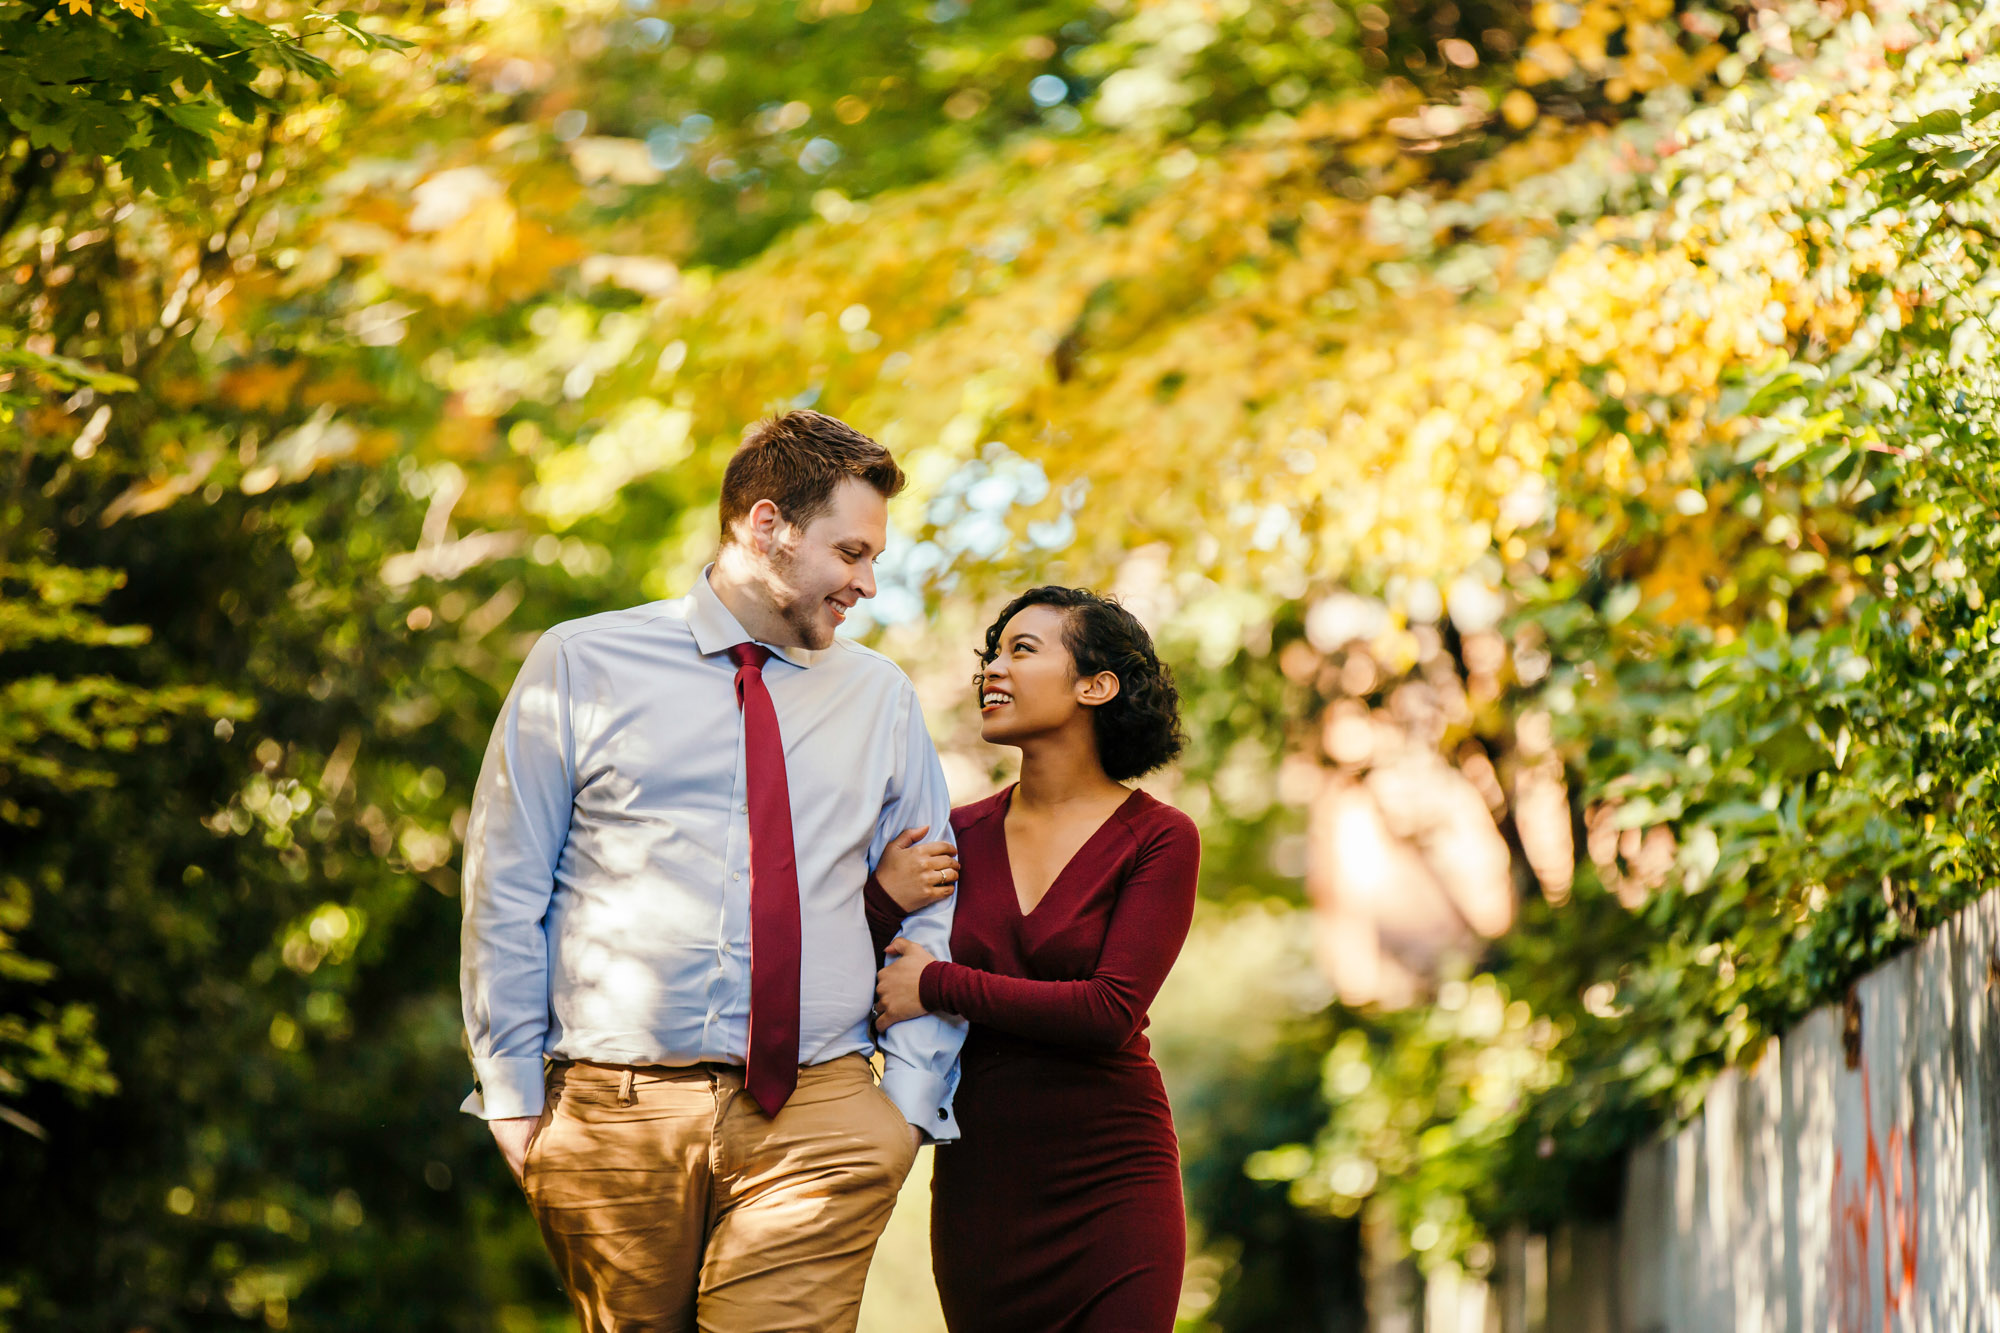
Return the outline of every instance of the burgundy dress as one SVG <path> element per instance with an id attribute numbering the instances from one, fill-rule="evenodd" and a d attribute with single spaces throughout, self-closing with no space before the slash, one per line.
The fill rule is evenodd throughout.
<path id="1" fill-rule="evenodd" d="M 1184 1279 L 1185 1226 L 1177 1143 L 1167 1098 L 1145 1036 L 1146 1012 L 1185 941 L 1193 910 L 1200 842 L 1192 821 L 1179 811 L 1137 791 L 1089 838 L 1026 917 L 1020 911 L 1003 830 L 1011 789 L 952 812 L 961 869 L 951 944 L 954 961 L 930 964 L 919 979 L 924 1007 L 970 1020 L 955 1103 L 962 1138 L 935 1153 L 932 1219 L 933 1265 L 946 1323 L 953 1333 L 1171 1333 Z M 880 947 L 892 939 L 901 911 L 871 880 L 868 913 Z"/>

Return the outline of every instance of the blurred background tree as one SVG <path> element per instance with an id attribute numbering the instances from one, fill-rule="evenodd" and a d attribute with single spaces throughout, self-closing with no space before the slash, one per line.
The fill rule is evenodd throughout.
<path id="1" fill-rule="evenodd" d="M 9 457 L 0 545 L 0 1309 L 19 1328 L 555 1328 L 563 1306 L 511 1183 L 459 1100 L 455 859 L 485 730 L 528 636 L 558 619 L 681 590 L 708 556 L 719 468 L 745 423 L 791 402 L 834 410 L 896 447 L 914 477 L 865 632 L 912 669 L 962 796 L 1004 777 L 961 706 L 966 650 L 1003 591 L 1040 578 L 1113 587 L 1154 626 L 1182 674 L 1196 745 L 1157 789 L 1203 821 L 1207 904 L 1156 1029 L 1183 1126 L 1194 1236 L 1189 1328 L 1351 1328 L 1429 1275 L 1491 1275 L 1499 1232 L 1606 1209 L 1621 1145 L 1697 1103 L 1705 1078 L 1965 901 L 1989 872 L 1991 501 L 1992 20 L 1972 7 L 1134 0 L 1119 4 L 478 0 L 454 7 L 31 3 L 0 1 L 0 435 Z"/>

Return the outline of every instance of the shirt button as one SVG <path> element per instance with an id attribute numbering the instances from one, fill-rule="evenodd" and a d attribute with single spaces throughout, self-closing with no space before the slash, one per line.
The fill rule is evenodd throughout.
<path id="1" fill-rule="evenodd" d="M 937 1116 L 940 1121 L 945 1121 L 949 1119 L 947 1110 L 940 1108 L 937 1112 Z"/>
<path id="2" fill-rule="evenodd" d="M 739 807 L 740 813 L 748 813 L 748 804 L 744 804 Z"/>
<path id="3" fill-rule="evenodd" d="M 740 873 L 732 873 L 732 880 L 736 881 L 740 881 L 742 877 Z"/>

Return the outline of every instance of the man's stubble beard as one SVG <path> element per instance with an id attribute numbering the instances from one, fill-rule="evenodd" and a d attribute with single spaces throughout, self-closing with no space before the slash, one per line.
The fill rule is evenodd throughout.
<path id="1" fill-rule="evenodd" d="M 806 649 L 816 651 L 830 647 L 834 636 L 831 629 L 825 626 L 817 613 L 823 598 L 812 598 L 802 595 L 779 603 L 777 609 L 781 617 Z M 776 582 L 788 587 L 792 584 L 792 575 L 800 563 L 791 547 L 782 545 L 771 550 L 770 561 Z"/>

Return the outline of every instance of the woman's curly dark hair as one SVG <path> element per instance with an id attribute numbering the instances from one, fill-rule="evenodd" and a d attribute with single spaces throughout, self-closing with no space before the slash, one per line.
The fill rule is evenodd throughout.
<path id="1" fill-rule="evenodd" d="M 1121 682 L 1116 698 L 1096 708 L 1093 721 L 1100 762 L 1110 778 L 1122 782 L 1146 774 L 1178 757 L 1185 744 L 1178 693 L 1169 668 L 1160 661 L 1149 633 L 1137 617 L 1113 599 L 1086 589 L 1039 585 L 1019 595 L 1003 608 L 986 633 L 981 664 L 991 663 L 998 655 L 1005 626 L 1023 609 L 1040 604 L 1064 612 L 1063 640 L 1080 677 L 1111 671 Z"/>

